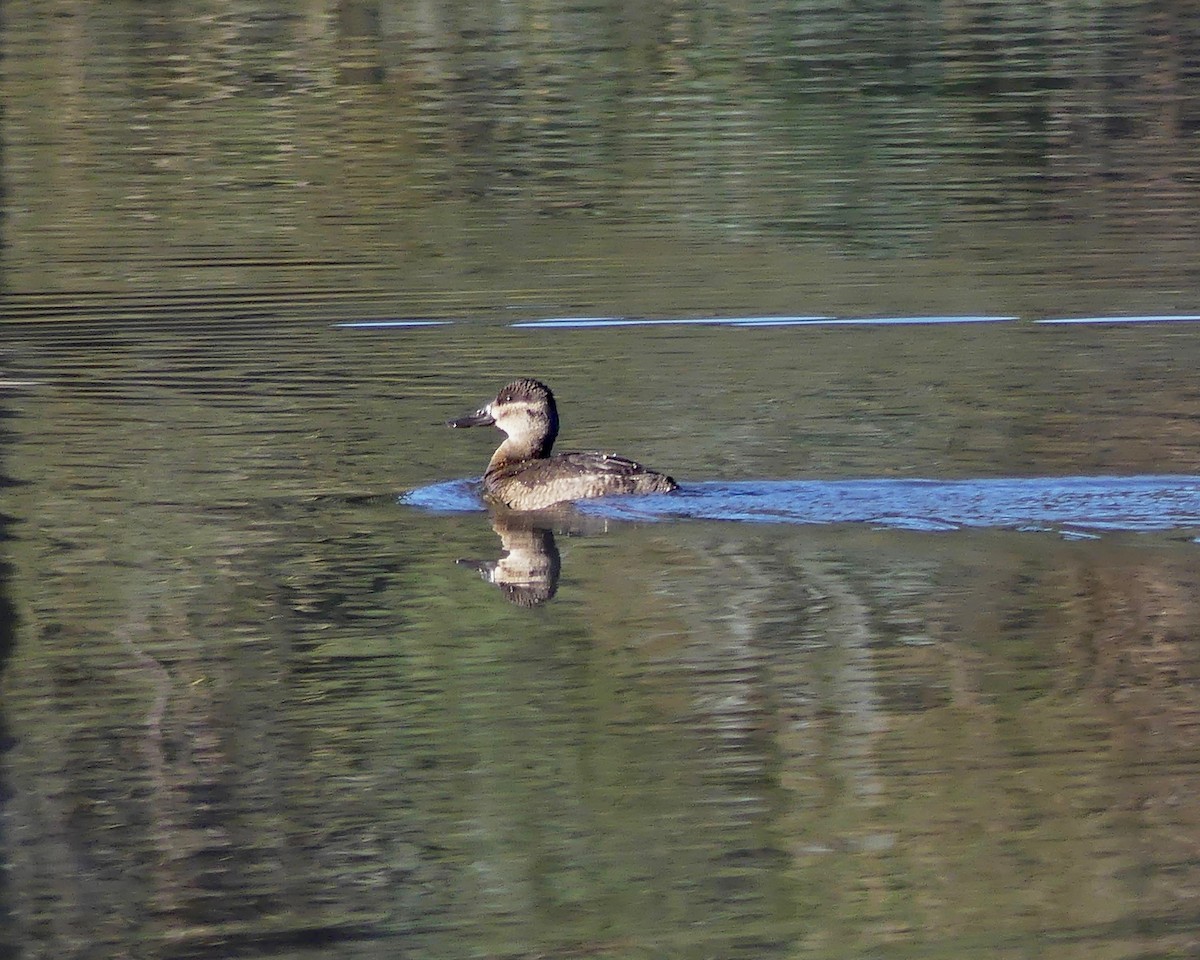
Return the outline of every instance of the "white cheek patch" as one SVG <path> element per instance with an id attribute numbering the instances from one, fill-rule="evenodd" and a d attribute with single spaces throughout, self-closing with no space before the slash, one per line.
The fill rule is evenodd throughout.
<path id="1" fill-rule="evenodd" d="M 507 404 L 499 412 L 499 416 L 494 404 L 489 405 L 487 410 L 501 430 L 508 434 L 515 432 L 527 432 L 536 420 L 529 405 L 522 403 L 517 404 Z"/>

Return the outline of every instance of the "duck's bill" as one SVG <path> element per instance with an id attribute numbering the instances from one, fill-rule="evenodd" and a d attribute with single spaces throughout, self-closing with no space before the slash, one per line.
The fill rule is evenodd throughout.
<path id="1" fill-rule="evenodd" d="M 457 428 L 483 426 L 489 426 L 494 424 L 494 419 L 486 407 L 459 418 L 447 421 L 446 425 L 453 428 Z"/>

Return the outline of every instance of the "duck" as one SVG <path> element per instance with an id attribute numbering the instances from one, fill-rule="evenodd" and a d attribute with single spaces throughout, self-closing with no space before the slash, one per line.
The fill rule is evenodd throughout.
<path id="1" fill-rule="evenodd" d="M 668 493 L 679 489 L 674 479 L 627 458 L 604 452 L 570 452 L 550 455 L 560 427 L 554 394 L 544 382 L 526 377 L 512 381 L 500 389 L 494 400 L 473 412 L 445 423 L 452 428 L 495 426 L 507 436 L 491 457 L 483 479 L 484 493 L 491 500 L 515 511 L 539 510 L 564 502 L 612 495 Z"/>

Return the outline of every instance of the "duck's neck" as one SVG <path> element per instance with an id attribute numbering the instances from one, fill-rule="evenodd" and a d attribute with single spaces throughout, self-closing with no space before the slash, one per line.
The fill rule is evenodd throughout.
<path id="1" fill-rule="evenodd" d="M 542 459 L 549 456 L 555 439 L 553 434 L 543 438 L 535 437 L 507 437 L 492 455 L 487 472 L 492 473 L 508 465 L 534 459 Z"/>

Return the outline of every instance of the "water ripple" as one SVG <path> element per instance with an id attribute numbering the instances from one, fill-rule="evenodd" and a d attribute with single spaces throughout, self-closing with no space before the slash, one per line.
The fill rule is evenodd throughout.
<path id="1" fill-rule="evenodd" d="M 823 316 L 767 316 L 680 318 L 598 317 L 574 317 L 552 318 L 515 322 L 510 325 L 516 328 L 576 329 L 581 328 L 639 326 L 722 326 L 747 327 L 848 325 L 855 326 L 889 326 L 990 323 L 1013 321 L 1019 318 L 1012 316 L 955 315 L 951 316 L 909 316 L 846 318 Z"/>
<path id="2" fill-rule="evenodd" d="M 615 518 L 658 520 L 681 518 L 809 524 L 864 523 L 888 527 L 933 531 L 963 528 L 1001 528 L 1023 530 L 1070 529 L 1142 531 L 1200 527 L 1200 476 L 1142 476 L 1122 477 L 1007 478 L 955 480 L 892 479 L 711 483 L 685 484 L 676 495 L 635 499 L 625 498 L 583 503 L 580 508 Z"/>
<path id="3" fill-rule="evenodd" d="M 1035 320 L 1035 324 L 1046 325 L 1111 325 L 1134 324 L 1186 323 L 1200 321 L 1200 315 L 1190 314 L 1154 314 L 1150 315 L 1123 316 L 1117 315 L 1107 316 L 1046 318 Z"/>
<path id="4" fill-rule="evenodd" d="M 425 486 L 402 494 L 398 499 L 401 503 L 434 513 L 459 513 L 480 512 L 486 509 L 482 496 L 482 483 L 477 480 L 455 480 Z"/>
<path id="5" fill-rule="evenodd" d="M 684 483 L 675 494 L 582 501 L 576 505 L 581 511 L 614 519 L 649 521 L 693 519 L 764 523 L 820 524 L 861 523 L 891 528 L 924 531 L 949 531 L 964 528 L 990 528 L 1032 531 L 1156 531 L 1200 528 L 1200 475 L 1143 475 L 1139 476 L 1050 477 L 949 480 L 905 479 L 710 482 Z M 478 481 L 459 480 L 424 487 L 403 495 L 402 502 L 425 510 L 455 513 L 482 509 Z"/>

